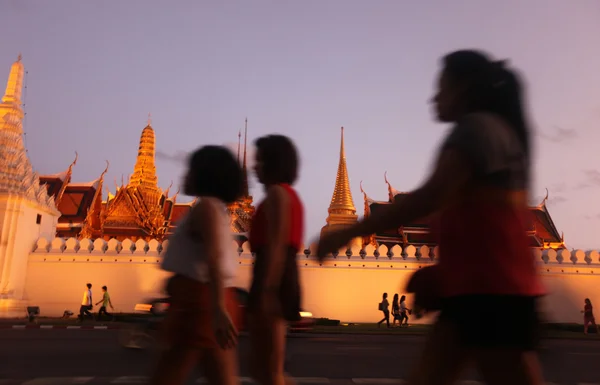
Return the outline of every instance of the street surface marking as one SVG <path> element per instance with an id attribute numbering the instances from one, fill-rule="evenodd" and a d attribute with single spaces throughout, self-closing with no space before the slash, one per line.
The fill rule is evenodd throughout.
<path id="1" fill-rule="evenodd" d="M 384 348 L 380 346 L 340 346 L 336 347 L 336 350 L 383 350 Z"/>
<path id="2" fill-rule="evenodd" d="M 11 328 L 16 329 L 25 329 L 26 325 L 13 325 L 13 327 Z"/>
<path id="3" fill-rule="evenodd" d="M 574 355 L 594 356 L 596 356 L 600 355 L 600 353 L 596 352 L 567 352 L 567 354 Z"/>
<path id="4" fill-rule="evenodd" d="M 41 325 L 40 328 L 43 329 L 52 329 L 53 327 L 53 325 Z"/>
<path id="5" fill-rule="evenodd" d="M 330 382 L 329 378 L 311 377 L 293 377 L 294 382 L 300 384 L 329 384 Z M 254 380 L 249 377 L 239 377 L 240 383 L 245 384 L 255 384 Z M 207 380 L 204 378 L 199 378 L 195 383 L 207 383 Z"/>
<path id="6" fill-rule="evenodd" d="M 67 329 L 79 329 L 82 327 L 78 326 L 67 326 Z"/>
<path id="7" fill-rule="evenodd" d="M 22 385 L 57 385 L 78 384 L 85 384 L 91 381 L 95 377 L 70 377 L 64 378 L 56 377 L 54 378 L 39 378 L 24 382 Z"/>
<path id="8" fill-rule="evenodd" d="M 353 378 L 352 381 L 356 384 L 406 384 L 406 381 L 401 379 L 383 378 Z"/>
<path id="9" fill-rule="evenodd" d="M 243 384 L 254 384 L 254 381 L 249 377 L 239 377 L 239 382 Z M 204 384 L 208 383 L 208 382 L 206 378 L 201 378 L 197 379 L 196 383 L 200 383 Z"/>
<path id="10" fill-rule="evenodd" d="M 145 376 L 123 376 L 111 381 L 111 384 L 144 384 L 148 382 L 149 381 L 149 377 Z"/>

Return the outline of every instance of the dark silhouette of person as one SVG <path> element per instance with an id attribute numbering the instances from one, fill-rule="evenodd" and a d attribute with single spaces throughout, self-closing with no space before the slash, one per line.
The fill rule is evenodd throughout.
<path id="1" fill-rule="evenodd" d="M 377 323 L 378 327 L 381 327 L 382 322 L 386 322 L 389 329 L 390 325 L 390 317 L 389 302 L 387 298 L 389 294 L 385 293 L 384 292 L 382 296 L 382 300 L 379 304 L 379 310 L 382 311 L 384 318 Z"/>
<path id="2" fill-rule="evenodd" d="M 597 332 L 598 332 L 598 328 L 595 322 L 595 318 L 593 312 L 593 307 L 591 302 L 589 298 L 584 299 L 584 310 L 582 310 L 582 312 L 584 316 L 584 334 L 588 334 L 588 328 L 591 324 L 592 325 L 596 331 Z"/>

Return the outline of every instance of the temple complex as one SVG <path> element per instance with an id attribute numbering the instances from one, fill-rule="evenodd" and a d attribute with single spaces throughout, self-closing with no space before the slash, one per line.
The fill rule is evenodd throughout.
<path id="1" fill-rule="evenodd" d="M 76 152 L 74 161 L 63 171 L 55 174 L 38 176 L 33 170 L 24 146 L 22 122 L 24 115 L 22 108 L 21 96 L 25 71 L 20 56 L 11 68 L 5 93 L 0 106 L 0 141 L 1 150 L 0 195 L 5 193 L 12 198 L 34 204 L 51 216 L 58 217 L 55 236 L 62 238 L 116 239 L 120 241 L 128 238 L 134 241 L 141 239 L 148 241 L 155 239 L 161 241 L 172 234 L 178 221 L 190 210 L 195 202 L 177 203 L 178 191 L 170 197 L 170 187 L 164 190 L 159 187 L 155 163 L 155 134 L 150 118 L 141 133 L 136 162 L 129 181 L 116 185 L 115 194 L 111 193 L 104 185 L 109 162 L 96 180 L 82 183 L 73 182 L 71 178 L 78 157 Z M 254 212 L 253 199 L 248 190 L 247 159 L 247 118 L 242 159 L 240 159 L 241 130 L 238 136 L 238 161 L 242 162 L 244 173 L 244 196 L 228 207 L 231 219 L 231 229 L 240 245 L 247 239 L 246 234 L 249 230 L 250 220 Z M 4 262 L 0 250 L 0 274 Z M 35 221 L 38 226 L 41 222 L 40 213 Z M 106 200 L 102 200 L 104 188 L 107 193 Z M 5 225 L 6 232 L 11 227 Z"/>
<path id="2" fill-rule="evenodd" d="M 116 239 L 121 241 L 127 238 L 134 240 L 142 239 L 148 241 L 152 239 L 163 240 L 172 234 L 178 221 L 190 210 L 195 201 L 184 203 L 177 203 L 178 191 L 170 197 L 170 187 L 164 190 L 159 187 L 155 163 L 155 132 L 149 119 L 141 134 L 136 162 L 128 183 L 123 182 L 117 186 L 114 194 L 108 191 L 106 201 L 102 196 L 105 175 L 108 169 L 108 161 L 106 168 L 97 179 L 86 183 L 72 183 L 71 178 L 73 168 L 76 164 L 77 156 L 65 171 L 52 175 L 44 175 L 40 177 L 40 184 L 46 187 L 49 195 L 53 197 L 57 208 L 61 214 L 58 223 L 56 236 L 64 238 Z M 249 193 L 246 162 L 246 137 L 243 151 L 244 187 L 244 196 L 228 207 L 231 219 L 231 229 L 233 233 L 239 233 L 238 242 L 245 241 L 254 209 L 252 197 Z M 238 160 L 240 160 L 240 150 L 238 141 Z M 244 135 L 247 137 L 247 121 Z"/>
<path id="3" fill-rule="evenodd" d="M 160 188 L 156 174 L 155 155 L 156 136 L 150 118 L 141 133 L 137 156 L 133 171 L 127 183 L 122 178 L 120 186 L 116 184 L 114 194 L 106 188 L 104 178 L 108 170 L 108 163 L 96 179 L 86 183 L 76 183 L 71 180 L 72 172 L 77 162 L 77 156 L 65 170 L 56 174 L 38 176 L 33 170 L 26 154 L 22 139 L 22 123 L 23 113 L 20 100 L 23 84 L 24 69 L 20 57 L 11 68 L 5 94 L 0 105 L 1 127 L 0 145 L 2 149 L 2 163 L 0 191 L 12 191 L 34 200 L 47 211 L 59 215 L 55 236 L 62 238 L 116 239 L 121 241 L 127 238 L 135 241 L 139 239 L 162 241 L 172 234 L 178 221 L 190 210 L 195 202 L 177 203 L 179 191 L 170 196 L 171 186 L 165 190 Z M 322 234 L 354 224 L 358 219 L 351 192 L 344 145 L 344 130 L 342 126 L 339 160 L 334 188 L 325 225 L 321 230 Z M 409 244 L 435 246 L 435 242 L 431 234 L 429 219 L 424 218 L 414 223 L 408 223 L 397 229 L 354 240 L 348 246 L 361 248 L 367 245 L 405 246 Z M 244 170 L 244 196 L 228 207 L 231 220 L 231 230 L 240 245 L 245 241 L 254 211 L 253 200 L 248 187 L 247 152 L 247 118 L 245 122 L 243 149 L 239 131 L 237 157 Z M 548 195 L 539 205 L 530 207 L 530 225 L 528 231 L 532 248 L 549 249 L 565 249 L 564 239 L 555 226 L 546 206 Z M 394 189 L 384 173 L 384 180 L 388 188 L 387 200 L 377 201 L 372 199 L 361 189 L 364 199 L 364 216 L 368 216 L 407 194 Z M 107 190 L 105 201 L 102 191 Z"/>

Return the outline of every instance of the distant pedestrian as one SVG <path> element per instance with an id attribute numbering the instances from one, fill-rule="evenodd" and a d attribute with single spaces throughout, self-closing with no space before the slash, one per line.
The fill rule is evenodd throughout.
<path id="1" fill-rule="evenodd" d="M 397 320 L 398 322 L 399 320 L 399 326 L 401 326 L 402 322 L 400 318 L 400 310 L 399 299 L 399 295 L 396 293 L 393 298 L 392 305 L 392 311 L 393 321 L 392 326 L 395 326 Z"/>
<path id="2" fill-rule="evenodd" d="M 595 322 L 595 318 L 593 312 L 593 307 L 591 302 L 589 298 L 584 299 L 584 310 L 581 311 L 584 315 L 584 334 L 588 334 L 588 328 L 590 324 L 595 328 L 597 333 L 598 332 L 598 328 Z"/>
<path id="3" fill-rule="evenodd" d="M 378 327 L 381 327 L 382 322 L 386 322 L 389 329 L 390 325 L 390 318 L 389 303 L 388 298 L 387 300 L 388 295 L 387 293 L 383 293 L 382 300 L 379 304 L 379 310 L 383 312 L 384 318 L 380 321 L 377 323 Z"/>
<path id="4" fill-rule="evenodd" d="M 400 326 L 402 326 L 402 322 L 404 321 L 404 326 L 408 328 L 408 322 L 409 318 L 408 315 L 411 314 L 411 309 L 408 308 L 406 304 L 406 296 L 402 295 L 400 299 Z"/>
<path id="5" fill-rule="evenodd" d="M 79 314 L 79 321 L 83 321 L 86 316 L 93 317 L 91 311 L 93 307 L 92 296 L 92 284 L 87 282 L 86 287 L 84 292 Z"/>
<path id="6" fill-rule="evenodd" d="M 109 305 L 112 311 L 114 308 L 111 301 L 110 296 L 107 290 L 107 286 L 103 286 L 102 288 L 103 296 L 102 300 L 96 303 L 96 306 L 101 303 L 102 303 L 102 305 L 98 312 L 97 317 L 99 321 L 103 315 L 105 315 L 112 320 L 113 316 L 111 314 L 106 311 L 106 310 Z"/>

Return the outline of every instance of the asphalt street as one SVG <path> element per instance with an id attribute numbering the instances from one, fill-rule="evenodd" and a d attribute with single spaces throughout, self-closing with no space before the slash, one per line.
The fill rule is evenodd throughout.
<path id="1" fill-rule="evenodd" d="M 0 379 L 22 380 L 53 377 L 112 378 L 127 376 L 148 376 L 156 357 L 156 350 L 132 350 L 121 347 L 118 342 L 119 330 L 8 330 L 0 330 Z M 289 339 L 288 372 L 295 377 L 328 378 L 333 383 L 346 383 L 350 379 L 373 378 L 400 379 L 405 378 L 423 346 L 424 338 L 419 336 L 330 335 L 300 334 Z M 556 384 L 600 383 L 600 341 L 572 340 L 544 340 L 541 354 L 546 380 Z M 241 376 L 248 376 L 247 358 L 248 354 L 247 341 L 243 336 L 240 341 Z M 475 370 L 464 373 L 464 380 L 481 380 Z M 192 384 L 201 374 L 194 373 Z"/>

